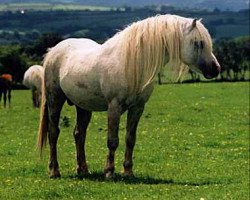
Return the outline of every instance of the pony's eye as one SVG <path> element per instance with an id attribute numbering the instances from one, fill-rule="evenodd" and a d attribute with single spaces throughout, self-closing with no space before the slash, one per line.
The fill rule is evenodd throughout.
<path id="1" fill-rule="evenodd" d="M 200 48 L 203 49 L 204 47 L 204 42 L 202 41 L 200 41 Z"/>
<path id="2" fill-rule="evenodd" d="M 194 44 L 195 49 L 198 49 L 199 47 L 199 45 L 197 41 L 195 41 Z"/>
<path id="3" fill-rule="evenodd" d="M 202 41 L 194 41 L 194 47 L 196 50 L 201 49 L 201 51 L 204 47 L 204 42 Z"/>

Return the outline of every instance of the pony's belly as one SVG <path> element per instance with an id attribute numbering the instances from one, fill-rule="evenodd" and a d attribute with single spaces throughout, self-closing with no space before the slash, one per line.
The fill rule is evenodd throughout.
<path id="1" fill-rule="evenodd" d="M 91 111 L 106 111 L 108 107 L 107 103 L 106 103 L 105 99 L 95 96 L 88 96 L 88 98 L 85 98 L 75 99 L 75 101 L 74 103 L 78 106 L 86 110 Z"/>
<path id="2" fill-rule="evenodd" d="M 89 90 L 83 89 L 76 87 L 70 89 L 64 88 L 62 88 L 65 94 L 70 101 L 76 105 L 86 110 L 91 111 L 106 111 L 108 106 L 107 102 L 101 92 L 94 89 L 95 88 Z"/>

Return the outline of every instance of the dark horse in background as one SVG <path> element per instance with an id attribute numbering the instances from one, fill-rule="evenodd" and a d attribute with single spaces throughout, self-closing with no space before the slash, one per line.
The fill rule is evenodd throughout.
<path id="1" fill-rule="evenodd" d="M 0 103 L 2 98 L 2 93 L 4 96 L 4 107 L 6 107 L 7 98 L 8 98 L 9 104 L 10 106 L 11 98 L 11 92 L 12 84 L 13 78 L 12 80 L 12 75 L 8 74 L 2 74 L 0 77 Z"/>

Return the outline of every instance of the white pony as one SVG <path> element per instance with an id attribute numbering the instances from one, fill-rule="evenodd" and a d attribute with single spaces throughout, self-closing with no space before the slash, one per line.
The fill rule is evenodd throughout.
<path id="1" fill-rule="evenodd" d="M 23 85 L 24 85 L 32 90 L 32 99 L 34 107 L 39 107 L 40 105 L 42 93 L 42 88 L 44 73 L 44 69 L 42 66 L 38 65 L 34 65 L 30 67 L 29 68 L 26 72 L 25 72 L 23 80 Z"/>
<path id="2" fill-rule="evenodd" d="M 137 126 L 144 109 L 144 105 L 148 100 L 153 90 L 153 84 L 154 78 L 162 66 L 168 65 L 179 74 L 183 70 L 180 66 L 188 65 L 191 68 L 201 73 L 207 78 L 212 78 L 217 76 L 220 71 L 220 66 L 212 52 L 212 43 L 211 38 L 208 32 L 201 22 L 195 19 L 184 18 L 176 15 L 158 15 L 132 24 L 101 45 L 89 39 L 68 39 L 61 42 L 49 51 L 44 60 L 45 73 L 43 106 L 42 104 L 38 144 L 41 151 L 48 136 L 50 147 L 50 161 L 49 165 L 50 173 L 50 177 L 60 177 L 59 166 L 57 158 L 57 142 L 59 134 L 59 129 L 58 125 L 61 109 L 66 100 L 71 104 L 76 106 L 77 114 L 77 120 L 74 135 L 76 144 L 77 156 L 77 171 L 79 175 L 88 173 L 84 147 L 87 127 L 90 121 L 92 111 L 107 111 L 108 123 L 108 132 L 107 145 L 109 150 L 104 173 L 106 177 L 112 177 L 114 174 L 114 156 L 119 143 L 118 133 L 120 116 L 128 109 L 127 118 L 126 147 L 124 164 L 124 174 L 129 176 L 133 174 L 132 168 L 133 164 L 132 157 L 135 143 Z"/>

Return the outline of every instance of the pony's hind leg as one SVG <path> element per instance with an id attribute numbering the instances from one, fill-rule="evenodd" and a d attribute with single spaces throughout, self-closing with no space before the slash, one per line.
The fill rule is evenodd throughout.
<path id="1" fill-rule="evenodd" d="M 9 89 L 8 92 L 8 101 L 10 107 L 11 104 L 11 89 Z"/>
<path id="2" fill-rule="evenodd" d="M 0 88 L 0 103 L 2 99 L 2 94 L 3 92 Z"/>
<path id="3" fill-rule="evenodd" d="M 127 116 L 126 134 L 126 138 L 125 140 L 126 142 L 125 159 L 123 164 L 124 168 L 124 175 L 127 176 L 133 176 L 133 172 L 132 169 L 133 165 L 133 161 L 132 157 L 133 155 L 133 151 L 136 139 L 136 131 L 139 121 L 144 109 L 144 103 L 129 108 Z"/>
<path id="4" fill-rule="evenodd" d="M 7 96 L 7 90 L 4 90 L 4 106 L 6 109 Z"/>
<path id="5" fill-rule="evenodd" d="M 110 104 L 109 102 L 108 111 L 108 134 L 107 145 L 109 149 L 109 152 L 107 157 L 106 166 L 104 170 L 105 177 L 108 178 L 112 178 L 114 175 L 115 166 L 114 162 L 115 152 L 119 144 L 119 139 L 118 135 L 120 118 L 122 113 L 122 108 L 116 100 L 113 100 Z"/>
<path id="6" fill-rule="evenodd" d="M 50 148 L 50 159 L 49 163 L 50 177 L 53 178 L 57 178 L 61 176 L 59 170 L 59 166 L 57 158 L 57 143 L 59 135 L 60 130 L 59 129 L 59 123 L 60 113 L 62 109 L 63 105 L 66 100 L 66 98 L 64 94 L 61 90 L 47 90 L 46 93 L 46 97 L 48 109 L 49 121 L 48 136 Z"/>
<path id="7" fill-rule="evenodd" d="M 85 150 L 85 144 L 86 134 L 87 128 L 91 118 L 92 113 L 89 111 L 82 109 L 77 106 L 76 105 L 77 116 L 77 120 L 75 128 L 73 135 L 74 135 L 76 147 L 77 161 L 77 174 L 81 176 L 81 175 L 85 175 L 88 174 L 88 168 L 86 163 Z"/>

